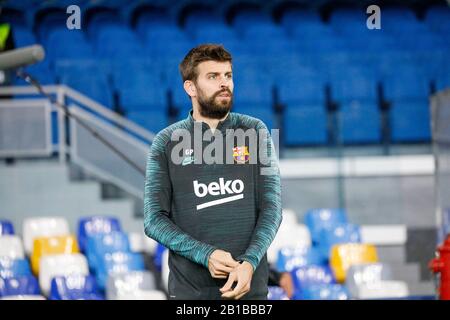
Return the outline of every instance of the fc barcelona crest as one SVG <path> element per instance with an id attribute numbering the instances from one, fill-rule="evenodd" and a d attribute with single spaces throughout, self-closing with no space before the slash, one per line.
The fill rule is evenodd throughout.
<path id="1" fill-rule="evenodd" d="M 246 146 L 242 146 L 240 147 L 234 147 L 233 150 L 233 157 L 237 164 L 244 164 L 248 162 L 249 160 L 249 154 L 248 147 Z"/>

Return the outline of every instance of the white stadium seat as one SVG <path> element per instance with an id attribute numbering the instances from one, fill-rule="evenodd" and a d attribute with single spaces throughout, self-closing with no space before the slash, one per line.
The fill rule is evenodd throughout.
<path id="1" fill-rule="evenodd" d="M 14 296 L 10 296 L 0 297 L 0 300 L 46 300 L 46 298 L 44 296 L 40 295 L 12 295 Z"/>
<path id="2" fill-rule="evenodd" d="M 364 264 L 354 265 L 350 267 L 347 273 L 346 284 L 351 296 L 356 299 L 371 299 L 394 298 L 400 298 L 408 296 L 409 292 L 407 284 L 401 281 L 393 281 L 391 271 L 387 264 L 379 263 L 371 263 L 369 264 Z"/>
<path id="3" fill-rule="evenodd" d="M 402 281 L 382 281 L 378 282 L 359 285 L 358 289 L 357 298 L 360 299 L 376 299 L 399 298 L 406 298 L 409 294 L 408 285 Z"/>
<path id="4" fill-rule="evenodd" d="M 289 224 L 291 225 L 298 224 L 298 219 L 296 213 L 291 209 L 282 209 L 282 214 L 283 220 L 285 224 Z"/>
<path id="5" fill-rule="evenodd" d="M 64 218 L 60 217 L 40 217 L 38 218 L 28 218 L 24 220 L 23 227 L 23 236 L 25 251 L 27 255 L 30 255 L 32 251 L 34 238 L 40 237 L 53 236 L 59 236 L 71 234 L 70 233 L 68 221 Z"/>
<path id="6" fill-rule="evenodd" d="M 128 234 L 128 236 L 130 244 L 130 248 L 132 252 L 144 253 L 148 253 L 152 255 L 155 253 L 157 245 L 156 241 L 150 238 L 143 232 L 132 232 Z"/>
<path id="7" fill-rule="evenodd" d="M 24 252 L 22 241 L 19 236 L 13 235 L 3 235 L 5 236 L 0 236 L 0 257 L 8 257 L 12 259 L 22 259 L 25 257 Z"/>
<path id="8" fill-rule="evenodd" d="M 156 290 L 138 290 L 128 295 L 123 295 L 118 297 L 117 300 L 167 300 L 167 298 L 163 291 Z"/>
<path id="9" fill-rule="evenodd" d="M 297 223 L 295 224 L 290 223 L 289 221 L 283 220 L 282 224 L 281 224 L 276 236 L 269 248 L 267 252 L 267 256 L 269 263 L 273 264 L 276 263 L 278 252 L 280 249 L 288 247 L 309 247 L 311 244 L 311 238 L 310 233 L 306 225 Z"/>
<path id="10" fill-rule="evenodd" d="M 167 249 L 163 252 L 161 260 L 162 269 L 161 274 L 162 280 L 162 284 L 165 291 L 168 292 L 168 288 L 169 270 L 170 272 L 169 266 L 169 262 L 168 264 L 169 258 L 169 250 Z"/>
<path id="11" fill-rule="evenodd" d="M 130 232 L 129 234 L 128 232 L 128 237 L 130 245 L 130 249 L 132 252 L 141 253 L 144 251 L 144 240 L 142 234 L 138 232 Z"/>
<path id="12" fill-rule="evenodd" d="M 58 276 L 64 276 L 76 274 L 83 275 L 88 275 L 89 273 L 88 265 L 86 257 L 82 254 L 78 253 L 72 254 L 65 254 L 49 255 L 43 256 L 40 260 L 39 284 L 42 292 L 47 297 L 50 291 L 51 281 L 53 277 Z"/>
<path id="13" fill-rule="evenodd" d="M 128 273 L 111 275 L 108 278 L 106 288 L 106 296 L 108 300 L 116 300 L 131 299 L 136 296 L 138 297 L 142 295 L 142 292 L 152 291 L 156 289 L 156 284 L 154 276 L 151 272 L 147 271 L 136 271 Z"/>

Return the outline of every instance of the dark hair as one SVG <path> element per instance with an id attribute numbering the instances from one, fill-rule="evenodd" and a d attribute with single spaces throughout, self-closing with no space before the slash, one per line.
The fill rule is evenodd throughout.
<path id="1" fill-rule="evenodd" d="M 184 58 L 182 62 L 180 63 L 179 68 L 183 82 L 187 80 L 191 80 L 195 81 L 198 75 L 196 67 L 202 62 L 207 61 L 213 61 L 224 62 L 228 61 L 231 63 L 232 59 L 231 55 L 222 45 L 212 44 L 202 44 L 190 50 L 188 54 Z"/>

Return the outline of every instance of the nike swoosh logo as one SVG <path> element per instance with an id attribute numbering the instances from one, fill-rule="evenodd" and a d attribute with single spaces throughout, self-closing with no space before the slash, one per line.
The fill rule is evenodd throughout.
<path id="1" fill-rule="evenodd" d="M 185 158 L 182 163 L 182 167 L 183 166 L 190 164 L 194 162 L 194 159 L 192 158 Z"/>

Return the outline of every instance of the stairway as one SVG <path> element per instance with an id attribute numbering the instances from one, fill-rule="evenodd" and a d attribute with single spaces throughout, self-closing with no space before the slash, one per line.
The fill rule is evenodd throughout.
<path id="1" fill-rule="evenodd" d="M 431 296 L 435 294 L 435 290 L 433 281 L 422 279 L 420 265 L 417 261 L 413 263 L 407 262 L 405 246 L 395 245 L 397 246 L 377 246 L 377 250 L 379 261 L 388 264 L 392 272 L 392 276 L 394 280 L 403 281 L 407 283 L 409 288 L 410 296 Z"/>
<path id="2" fill-rule="evenodd" d="M 112 215 L 118 217 L 122 223 L 122 227 L 127 232 L 142 231 L 142 220 L 134 216 L 135 199 L 130 198 L 102 199 L 101 182 L 93 180 L 70 180 L 70 170 L 68 164 L 61 164 L 58 160 L 45 160 L 36 161 L 19 160 L 11 164 L 0 163 L 0 217 L 12 220 L 16 229 L 16 233 L 21 234 L 23 220 L 28 217 L 49 216 L 64 216 L 68 221 L 72 232 L 76 233 L 77 224 L 79 217 L 94 215 Z"/>

